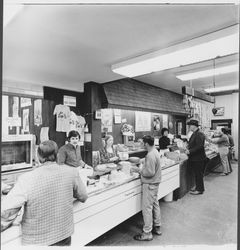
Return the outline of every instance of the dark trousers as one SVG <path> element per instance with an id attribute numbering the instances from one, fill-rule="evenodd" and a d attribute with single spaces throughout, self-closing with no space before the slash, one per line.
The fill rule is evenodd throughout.
<path id="1" fill-rule="evenodd" d="M 202 161 L 190 161 L 189 163 L 193 173 L 195 180 L 196 186 L 196 190 L 200 192 L 204 192 L 204 181 L 203 181 L 205 166 L 205 162 L 204 160 Z"/>
<path id="2" fill-rule="evenodd" d="M 71 236 L 67 238 L 58 242 L 51 245 L 49 246 L 70 246 L 71 244 Z"/>

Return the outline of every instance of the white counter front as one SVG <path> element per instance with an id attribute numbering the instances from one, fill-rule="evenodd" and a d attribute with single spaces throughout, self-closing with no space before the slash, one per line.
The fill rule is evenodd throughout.
<path id="1" fill-rule="evenodd" d="M 83 246 L 90 242 L 127 219 L 137 213 L 141 211 L 141 197 L 142 187 L 140 177 L 130 177 L 120 183 L 116 183 L 102 189 L 93 190 L 93 188 L 88 188 L 89 198 L 84 204 L 74 200 L 74 233 L 72 236 L 72 246 Z M 159 199 L 170 194 L 179 187 L 179 164 L 175 164 L 162 170 L 162 180 L 159 187 L 158 199 Z M 17 247 L 21 245 L 20 226 L 13 226 L 1 233 L 1 240 L 3 249 L 9 249 L 9 247 Z"/>

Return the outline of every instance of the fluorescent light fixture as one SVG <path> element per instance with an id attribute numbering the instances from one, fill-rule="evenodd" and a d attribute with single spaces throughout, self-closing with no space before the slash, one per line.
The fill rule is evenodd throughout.
<path id="1" fill-rule="evenodd" d="M 225 91 L 238 90 L 239 88 L 239 86 L 237 85 L 231 85 L 227 86 L 221 86 L 223 87 L 208 88 L 203 90 L 208 93 L 221 92 Z"/>
<path id="2" fill-rule="evenodd" d="M 116 64 L 112 66 L 112 71 L 118 74 L 128 77 L 135 77 L 137 76 L 151 73 L 181 66 L 195 63 L 215 58 L 237 53 L 239 52 L 239 43 L 238 24 L 227 29 L 222 30 L 179 44 L 151 53 L 147 54 Z"/>
<path id="3" fill-rule="evenodd" d="M 215 75 L 215 76 L 223 74 L 235 72 L 239 71 L 239 65 L 237 64 L 233 64 L 235 65 L 223 66 L 225 67 L 220 67 L 213 69 L 206 70 L 194 72 L 192 73 L 177 75 L 176 77 L 181 80 L 184 81 L 197 79 L 211 76 Z"/>

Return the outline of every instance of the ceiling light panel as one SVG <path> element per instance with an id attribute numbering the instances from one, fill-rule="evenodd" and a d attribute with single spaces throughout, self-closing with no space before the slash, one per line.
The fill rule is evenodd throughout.
<path id="1" fill-rule="evenodd" d="M 238 90 L 239 88 L 239 86 L 237 85 L 230 85 L 228 86 L 224 86 L 220 87 L 210 88 L 204 89 L 205 92 L 210 93 L 220 92 L 227 91 Z"/>
<path id="2" fill-rule="evenodd" d="M 239 65 L 237 64 L 233 64 L 235 65 L 224 66 L 226 67 L 220 67 L 213 69 L 206 70 L 194 72 L 192 73 L 177 75 L 176 77 L 181 80 L 184 81 L 192 80 L 202 78 L 211 76 L 215 75 L 215 76 L 228 73 L 237 72 L 239 71 Z"/>
<path id="3" fill-rule="evenodd" d="M 239 52 L 239 38 L 238 29 L 235 27 L 231 27 L 231 28 L 212 33 L 211 34 L 194 39 L 188 41 L 168 48 L 151 53 L 140 56 L 120 63 L 116 64 L 112 66 L 112 71 L 118 74 L 129 77 L 135 77 L 137 76 L 178 67 L 212 59 L 218 57 L 234 54 Z"/>

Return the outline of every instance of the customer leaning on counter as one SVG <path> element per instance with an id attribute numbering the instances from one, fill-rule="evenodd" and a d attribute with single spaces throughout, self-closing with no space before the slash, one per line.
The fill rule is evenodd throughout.
<path id="1" fill-rule="evenodd" d="M 223 172 L 220 174 L 223 176 L 227 175 L 231 172 L 228 160 L 228 155 L 229 151 L 228 146 L 229 148 L 229 141 L 228 136 L 221 131 L 222 130 L 217 130 L 215 133 L 215 138 L 209 139 L 210 142 L 218 145 L 218 150 L 220 157 L 223 168 Z"/>
<path id="2" fill-rule="evenodd" d="M 103 139 L 103 148 L 99 150 L 100 152 L 100 163 L 105 164 L 103 163 L 108 163 L 113 162 L 118 160 L 120 158 L 117 155 L 116 149 L 113 146 L 113 141 L 114 143 L 113 136 L 109 135 L 106 135 Z"/>
<path id="3" fill-rule="evenodd" d="M 80 135 L 78 132 L 78 131 L 73 130 L 71 131 L 70 131 L 67 138 L 68 141 L 69 142 L 60 148 L 57 156 L 57 160 L 58 164 L 65 164 L 74 167 L 78 167 L 92 169 L 92 167 L 88 165 L 82 160 L 80 146 L 78 145 L 80 140 Z"/>
<path id="4" fill-rule="evenodd" d="M 160 230 L 161 222 L 161 217 L 160 208 L 158 200 L 158 193 L 159 185 L 161 181 L 161 173 L 160 156 L 157 150 L 154 145 L 154 138 L 150 136 L 144 136 L 143 139 L 144 146 L 148 152 L 143 163 L 143 168 L 135 167 L 131 167 L 131 172 L 136 172 L 141 175 L 142 189 L 142 211 L 144 224 L 143 229 L 143 233 L 134 236 L 134 239 L 140 241 L 149 241 L 153 239 L 152 233 L 158 235 L 162 234 Z"/>
<path id="5" fill-rule="evenodd" d="M 39 146 L 37 151 L 39 160 L 41 165 L 35 169 L 27 173 L 21 175 L 12 190 L 2 199 L 1 214 L 1 231 L 9 227 L 18 214 L 18 212 L 24 205 L 23 215 L 21 225 L 22 232 L 21 239 L 23 245 L 36 245 L 47 246 L 51 245 L 58 246 L 71 245 L 71 236 L 74 230 L 73 215 L 73 197 L 84 203 L 88 197 L 85 187 L 80 178 L 78 172 L 75 168 L 70 168 L 64 164 L 60 166 L 55 162 L 57 153 L 57 144 L 52 140 L 42 142 Z"/>

